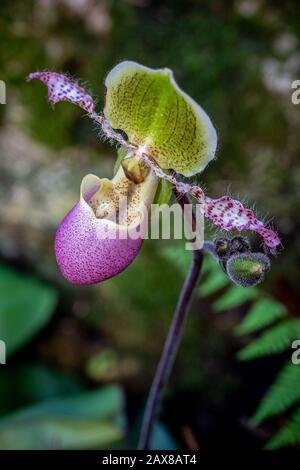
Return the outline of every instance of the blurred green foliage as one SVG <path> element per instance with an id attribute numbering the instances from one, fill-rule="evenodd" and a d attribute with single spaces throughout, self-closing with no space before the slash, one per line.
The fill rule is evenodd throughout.
<path id="1" fill-rule="evenodd" d="M 88 392 L 41 403 L 14 413 L 0 421 L 0 449 L 17 449 L 21 450 L 32 449 L 38 450 L 55 448 L 66 449 L 106 448 L 121 440 L 123 436 L 122 425 L 122 395 L 119 387 L 107 387 L 97 391 Z"/>
<path id="2" fill-rule="evenodd" d="M 300 323 L 299 319 L 286 318 L 287 312 L 283 305 L 271 297 L 264 294 L 257 288 L 244 288 L 231 285 L 230 278 L 222 271 L 213 257 L 206 255 L 203 270 L 204 280 L 197 293 L 203 296 L 209 296 L 227 287 L 226 291 L 212 305 L 216 313 L 236 308 L 252 300 L 252 304 L 242 322 L 235 327 L 235 333 L 239 336 L 263 331 L 260 335 L 247 344 L 236 356 L 242 361 L 247 361 L 284 352 L 290 349 L 294 340 L 300 337 Z M 251 421 L 251 425 L 258 426 L 268 418 L 284 413 L 294 405 L 300 402 L 300 394 L 298 385 L 299 377 L 299 367 L 291 362 L 291 358 L 289 358 L 262 399 Z M 273 449 L 300 442 L 300 431 L 299 408 L 295 413 L 271 440 L 267 443 L 266 448 Z M 178 266 L 182 268 L 186 263 L 188 258 L 185 251 L 168 248 L 164 250 L 164 255 Z M 200 288 L 204 286 L 204 290 Z"/>
<path id="3" fill-rule="evenodd" d="M 0 323 L 1 339 L 6 342 L 7 348 L 6 352 L 8 357 L 23 345 L 30 341 L 35 334 L 48 322 L 54 310 L 57 298 L 55 290 L 28 276 L 21 275 L 6 266 L 0 265 L 0 294 L 1 298 L 0 309 Z"/>

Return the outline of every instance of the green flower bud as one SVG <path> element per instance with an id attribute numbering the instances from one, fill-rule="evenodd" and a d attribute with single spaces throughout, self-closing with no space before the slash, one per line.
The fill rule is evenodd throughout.
<path id="1" fill-rule="evenodd" d="M 266 274 L 270 268 L 270 260 L 265 254 L 261 253 L 243 253 L 232 255 L 228 260 L 226 266 L 227 273 L 230 278 L 233 282 L 239 286 L 243 287 L 247 287 L 254 286 L 260 283 L 264 278 Z"/>

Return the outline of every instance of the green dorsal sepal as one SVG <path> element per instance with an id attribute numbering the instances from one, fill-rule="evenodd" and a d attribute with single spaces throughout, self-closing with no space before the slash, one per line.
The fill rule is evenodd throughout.
<path id="1" fill-rule="evenodd" d="M 104 113 L 113 128 L 122 129 L 128 137 L 130 143 L 139 146 L 141 151 L 145 152 L 151 157 L 164 169 L 172 169 L 185 176 L 191 176 L 202 171 L 215 155 L 217 144 L 217 137 L 216 132 L 207 114 L 193 99 L 180 89 L 175 80 L 172 71 L 166 68 L 155 70 L 130 61 L 125 61 L 116 66 L 108 75 L 105 82 L 107 88 L 106 101 Z"/>

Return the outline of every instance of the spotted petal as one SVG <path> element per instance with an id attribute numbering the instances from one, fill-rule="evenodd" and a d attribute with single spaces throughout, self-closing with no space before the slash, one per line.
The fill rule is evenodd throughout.
<path id="1" fill-rule="evenodd" d="M 216 200 L 205 196 L 204 212 L 206 217 L 208 218 L 219 228 L 226 231 L 231 231 L 236 230 L 240 232 L 244 230 L 254 231 L 263 237 L 265 244 L 271 249 L 276 249 L 281 243 L 277 233 L 271 229 L 266 227 L 262 221 L 258 219 L 252 210 L 244 207 L 240 201 L 233 199 L 229 196 L 224 196 Z"/>
<path id="2" fill-rule="evenodd" d="M 142 224 L 143 209 L 151 204 L 157 185 L 157 179 L 150 173 L 142 184 L 135 184 L 129 181 L 125 176 L 121 167 L 113 180 L 101 179 L 93 175 L 88 175 L 82 180 L 80 200 L 62 221 L 57 231 L 55 242 L 55 251 L 57 262 L 62 273 L 66 279 L 75 284 L 93 284 L 107 279 L 114 276 L 125 269 L 135 258 L 139 252 L 143 238 L 143 229 L 137 230 Z M 130 194 L 130 199 L 122 214 L 115 217 L 121 197 Z"/>
<path id="3" fill-rule="evenodd" d="M 203 214 L 207 218 L 215 225 L 219 228 L 226 231 L 232 231 L 236 230 L 240 232 L 246 230 L 254 231 L 260 235 L 264 240 L 265 245 L 275 252 L 281 244 L 280 238 L 276 232 L 266 226 L 263 221 L 259 220 L 251 209 L 245 208 L 240 201 L 233 199 L 229 196 L 223 196 L 218 199 L 213 199 L 205 195 L 203 189 L 199 186 L 192 184 L 184 183 L 178 180 L 175 175 L 166 173 L 151 159 L 146 154 L 142 154 L 141 158 L 152 170 L 155 175 L 173 184 L 179 194 L 190 194 L 200 202 Z"/>
<path id="4" fill-rule="evenodd" d="M 95 106 L 92 96 L 81 86 L 75 81 L 71 79 L 66 75 L 59 73 L 47 71 L 29 73 L 28 80 L 37 79 L 43 82 L 48 87 L 48 96 L 49 102 L 54 104 L 63 101 L 68 101 L 77 105 L 89 113 L 93 113 Z"/>

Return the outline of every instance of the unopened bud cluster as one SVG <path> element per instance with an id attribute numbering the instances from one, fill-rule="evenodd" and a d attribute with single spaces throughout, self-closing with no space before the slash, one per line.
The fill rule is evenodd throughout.
<path id="1" fill-rule="evenodd" d="M 262 282 L 271 265 L 269 257 L 263 253 L 257 252 L 255 253 L 251 251 L 251 247 L 249 242 L 245 237 L 237 236 L 231 239 L 225 238 L 220 238 L 215 241 L 215 248 L 220 264 L 231 280 L 239 286 L 244 287 L 254 286 Z"/>

